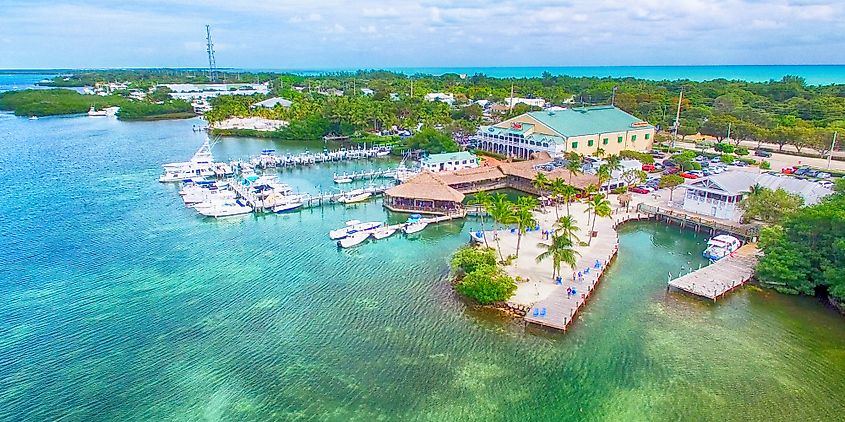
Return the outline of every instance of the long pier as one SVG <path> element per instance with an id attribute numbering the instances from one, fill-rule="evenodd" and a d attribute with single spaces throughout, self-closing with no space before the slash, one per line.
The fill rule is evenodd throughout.
<path id="1" fill-rule="evenodd" d="M 708 230 L 711 235 L 721 232 L 727 233 L 741 238 L 747 241 L 755 241 L 759 233 L 759 226 L 715 219 L 715 218 L 689 213 L 683 210 L 674 208 L 665 208 L 645 203 L 639 203 L 636 207 L 637 212 L 644 213 L 653 216 L 659 221 L 663 221 L 673 223 L 679 225 L 683 228 L 689 228 L 697 232 L 703 230 Z"/>
<path id="2" fill-rule="evenodd" d="M 374 196 L 380 195 L 394 185 L 390 185 L 372 186 L 348 191 L 330 192 L 322 192 L 315 194 L 305 194 L 300 197 L 304 208 L 316 207 L 335 203 L 339 203 L 339 199 L 352 192 L 359 193 L 370 193 Z M 256 194 L 251 192 L 249 187 L 233 181 L 229 184 L 237 194 L 242 199 L 257 212 L 270 211 L 277 204 L 264 198 L 259 198 Z"/>
<path id="3" fill-rule="evenodd" d="M 755 244 L 746 244 L 732 254 L 709 265 L 669 281 L 667 289 L 673 288 L 714 301 L 746 283 L 753 277 L 755 268 L 760 252 Z"/>
<path id="4" fill-rule="evenodd" d="M 342 173 L 334 173 L 333 176 L 334 179 L 343 178 L 348 178 L 354 180 L 370 179 L 381 178 L 393 178 L 396 174 L 396 169 L 377 169 L 375 170 L 363 170 L 358 172 Z"/>
<path id="5" fill-rule="evenodd" d="M 311 153 L 307 152 L 296 154 L 276 155 L 275 151 L 269 150 L 264 151 L 260 156 L 249 158 L 248 163 L 257 168 L 266 169 L 266 168 L 293 167 L 311 165 L 319 163 L 365 159 L 384 157 L 390 154 L 391 149 L 385 145 L 364 149 L 342 149 L 334 151 L 325 151 L 318 153 Z"/>

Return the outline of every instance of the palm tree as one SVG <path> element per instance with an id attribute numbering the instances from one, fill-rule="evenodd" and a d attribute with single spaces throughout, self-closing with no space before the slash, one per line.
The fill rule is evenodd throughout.
<path id="1" fill-rule="evenodd" d="M 576 268 L 577 258 L 580 254 L 574 249 L 571 241 L 564 236 L 553 235 L 551 239 L 551 244 L 542 243 L 538 243 L 538 247 L 545 250 L 541 254 L 536 257 L 536 262 L 539 263 L 550 257 L 552 258 L 553 268 L 552 279 L 560 273 L 561 264 L 566 264 L 572 269 Z"/>
<path id="2" fill-rule="evenodd" d="M 570 177 L 569 183 L 572 184 L 572 179 L 574 176 L 583 172 L 580 157 L 576 156 L 570 156 L 566 166 L 566 169 L 569 171 Z"/>
<path id="3" fill-rule="evenodd" d="M 545 190 L 547 189 L 551 182 L 544 173 L 538 172 L 532 182 L 532 184 L 539 192 L 542 195 Z"/>
<path id="4" fill-rule="evenodd" d="M 561 198 L 566 202 L 567 215 L 571 215 L 570 212 L 570 203 L 577 197 L 578 191 L 574 186 L 568 184 L 563 187 L 560 193 Z"/>
<path id="5" fill-rule="evenodd" d="M 562 195 L 564 190 L 567 185 L 563 179 L 559 178 L 555 178 L 549 185 L 553 196 L 555 200 L 555 207 L 556 219 L 559 218 L 558 211 L 558 201 Z"/>
<path id="6" fill-rule="evenodd" d="M 594 214 L 591 229 L 589 235 L 588 246 L 591 242 L 597 217 L 607 217 L 611 215 L 612 211 L 610 203 L 604 195 L 596 195 L 586 202 L 588 208 L 587 213 L 592 212 Z"/>
<path id="7" fill-rule="evenodd" d="M 751 186 L 749 192 L 749 196 L 754 196 L 758 195 L 762 193 L 764 189 L 759 183 L 754 184 L 756 185 Z"/>
<path id="8" fill-rule="evenodd" d="M 607 181 L 611 180 L 611 170 L 607 164 L 603 164 L 598 169 L 596 174 L 598 178 L 598 185 L 600 190 L 602 185 Z"/>
<path id="9" fill-rule="evenodd" d="M 493 198 L 488 192 L 482 191 L 475 194 L 473 198 L 467 202 L 471 205 L 481 205 L 482 211 L 480 214 L 481 220 L 481 224 L 482 232 L 485 232 L 484 216 L 488 213 L 492 203 Z M 486 235 L 483 238 L 485 243 L 485 247 L 489 247 Z"/>
<path id="10" fill-rule="evenodd" d="M 513 213 L 513 222 L 517 224 L 517 242 L 515 255 L 518 258 L 519 251 L 522 237 L 528 227 L 533 227 L 537 225 L 537 222 L 533 214 L 530 209 L 518 205 Z"/>
<path id="11" fill-rule="evenodd" d="M 555 234 L 565 236 L 571 241 L 576 240 L 581 241 L 575 233 L 580 230 L 577 225 L 577 221 L 571 216 L 566 216 L 558 219 L 555 225 Z"/>
<path id="12" fill-rule="evenodd" d="M 601 158 L 605 155 L 606 151 L 603 148 L 599 147 L 596 150 L 595 155 L 596 157 Z"/>
<path id="13" fill-rule="evenodd" d="M 507 196 L 498 192 L 492 198 L 490 204 L 490 208 L 488 211 L 493 219 L 500 224 L 511 224 L 513 221 L 513 212 L 514 204 L 508 200 Z M 495 238 L 499 255 L 501 261 L 504 261 L 500 246 L 499 238 L 497 235 Z"/>

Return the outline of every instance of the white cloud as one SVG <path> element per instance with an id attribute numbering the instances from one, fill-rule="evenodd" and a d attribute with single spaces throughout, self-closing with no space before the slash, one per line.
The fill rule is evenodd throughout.
<path id="1" fill-rule="evenodd" d="M 386 8 L 378 7 L 373 8 L 362 8 L 362 15 L 365 17 L 377 18 L 381 18 L 398 17 L 400 13 L 393 7 Z"/>
<path id="2" fill-rule="evenodd" d="M 369 34 L 373 34 L 377 32 L 376 26 L 372 25 L 367 25 L 369 26 L 364 26 L 360 27 L 360 32 L 362 33 Z"/>

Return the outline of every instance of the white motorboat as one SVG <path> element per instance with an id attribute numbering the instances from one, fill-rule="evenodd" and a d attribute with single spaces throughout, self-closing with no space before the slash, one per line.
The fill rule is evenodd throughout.
<path id="1" fill-rule="evenodd" d="M 383 239 L 389 237 L 395 233 L 397 229 L 387 226 L 383 226 L 378 228 L 374 230 L 372 236 L 378 240 Z"/>
<path id="2" fill-rule="evenodd" d="M 31 116 L 30 115 L 29 120 L 38 120 L 38 116 L 33 116 L 35 115 Z"/>
<path id="3" fill-rule="evenodd" d="M 238 201 L 222 201 L 218 202 L 214 201 L 210 202 L 210 206 L 194 207 L 201 215 L 217 218 L 241 215 L 247 214 L 252 212 L 253 208 Z"/>
<path id="4" fill-rule="evenodd" d="M 373 232 L 367 231 L 363 231 L 354 233 L 342 239 L 338 240 L 337 245 L 342 248 L 348 248 L 356 246 L 364 242 Z"/>
<path id="5" fill-rule="evenodd" d="M 480 230 L 476 231 L 474 231 L 470 232 L 470 241 L 473 243 L 478 243 L 480 244 L 484 242 L 484 233 Z"/>
<path id="6" fill-rule="evenodd" d="M 406 224 L 403 229 L 406 234 L 411 234 L 419 232 L 426 228 L 429 222 L 423 221 L 417 221 L 417 222 Z"/>
<path id="7" fill-rule="evenodd" d="M 728 235 L 717 235 L 708 240 L 708 246 L 703 253 L 703 256 L 713 261 L 716 261 L 729 255 L 736 251 L 741 245 L 741 241 L 736 237 Z"/>
<path id="8" fill-rule="evenodd" d="M 351 204 L 364 201 L 368 199 L 372 196 L 372 192 L 365 192 L 360 190 L 358 191 L 352 191 L 340 197 L 337 201 L 346 204 Z"/>
<path id="9" fill-rule="evenodd" d="M 390 155 L 390 151 L 378 151 L 376 154 L 377 157 L 382 157 Z"/>
<path id="10" fill-rule="evenodd" d="M 104 117 L 108 115 L 108 113 L 105 109 L 101 110 L 96 110 L 94 106 L 91 106 L 87 114 L 90 117 Z"/>
<path id="11" fill-rule="evenodd" d="M 372 231 L 383 224 L 380 222 L 369 222 L 363 223 L 358 220 L 351 220 L 346 222 L 346 226 L 343 228 L 335 230 L 329 232 L 329 237 L 333 240 L 341 239 L 358 232 L 367 232 Z"/>
<path id="12" fill-rule="evenodd" d="M 333 179 L 335 184 L 344 184 L 353 182 L 352 178 L 348 176 L 343 175 L 341 176 L 335 176 Z"/>
<path id="13" fill-rule="evenodd" d="M 236 192 L 230 190 L 214 189 L 208 189 L 196 188 L 181 196 L 186 206 L 193 207 L 198 204 L 213 201 L 231 201 L 236 199 Z"/>
<path id="14" fill-rule="evenodd" d="M 297 209 L 303 206 L 303 203 L 300 198 L 296 197 L 285 197 L 283 201 L 275 205 L 271 210 L 275 213 L 281 213 L 292 210 Z"/>

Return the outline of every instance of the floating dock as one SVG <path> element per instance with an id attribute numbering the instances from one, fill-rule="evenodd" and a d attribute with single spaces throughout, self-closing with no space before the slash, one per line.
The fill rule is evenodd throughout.
<path id="1" fill-rule="evenodd" d="M 707 266 L 694 271 L 673 280 L 669 281 L 667 289 L 674 288 L 696 296 L 705 298 L 715 301 L 736 288 L 745 284 L 753 277 L 755 268 L 760 252 L 755 244 L 747 244 L 741 247 L 730 256 L 721 259 Z"/>
<path id="2" fill-rule="evenodd" d="M 374 197 L 380 195 L 394 185 L 384 185 L 380 186 L 373 186 L 357 189 L 350 191 L 343 191 L 302 195 L 303 208 L 307 208 L 321 206 L 334 203 L 339 203 L 339 199 L 353 191 L 356 193 L 371 193 Z M 250 187 L 233 181 L 229 184 L 237 194 L 242 199 L 257 212 L 269 211 L 277 204 L 258 197 L 259 196 L 249 191 Z"/>

